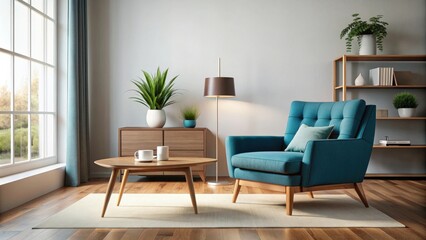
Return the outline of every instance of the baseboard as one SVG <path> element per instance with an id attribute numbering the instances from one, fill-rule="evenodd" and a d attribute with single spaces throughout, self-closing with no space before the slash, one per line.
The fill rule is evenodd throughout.
<path id="1" fill-rule="evenodd" d="M 18 178 L 10 177 L 14 181 L 5 181 L 0 184 L 0 214 L 14 208 L 57 189 L 63 187 L 64 181 L 64 172 L 65 168 L 64 164 L 57 164 L 57 166 L 49 166 L 45 168 L 45 171 L 39 169 L 33 170 L 32 174 L 22 177 L 22 172 Z"/>

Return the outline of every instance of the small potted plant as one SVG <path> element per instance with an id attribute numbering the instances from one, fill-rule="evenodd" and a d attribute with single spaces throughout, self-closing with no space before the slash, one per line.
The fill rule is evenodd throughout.
<path id="1" fill-rule="evenodd" d="M 183 126 L 186 128 L 194 128 L 196 125 L 196 119 L 198 118 L 199 114 L 198 108 L 194 106 L 190 106 L 186 107 L 181 110 L 181 114 L 183 119 Z"/>
<path id="2" fill-rule="evenodd" d="M 352 42 L 355 37 L 357 38 L 357 43 L 360 48 L 359 53 L 361 55 L 376 55 L 376 43 L 377 47 L 380 51 L 383 51 L 383 40 L 387 35 L 387 31 L 386 27 L 388 23 L 381 20 L 383 16 L 382 15 L 378 15 L 369 19 L 369 22 L 361 20 L 358 13 L 356 13 L 351 16 L 355 19 L 345 28 L 341 31 L 340 38 L 341 39 L 346 36 L 346 48 L 347 52 L 350 52 L 352 48 Z"/>
<path id="3" fill-rule="evenodd" d="M 130 98 L 139 103 L 149 108 L 146 118 L 147 123 L 149 127 L 154 128 L 159 128 L 163 127 L 166 121 L 166 117 L 165 112 L 163 108 L 172 104 L 176 102 L 172 100 L 173 96 L 177 94 L 177 90 L 174 87 L 174 81 L 178 76 L 173 77 L 167 84 L 166 82 L 168 71 L 167 68 L 163 73 L 158 67 L 156 74 L 151 75 L 147 72 L 142 70 L 145 79 L 141 78 L 132 82 L 137 88 L 132 90 L 138 94 Z"/>
<path id="4" fill-rule="evenodd" d="M 413 117 L 415 114 L 415 109 L 417 108 L 418 104 L 414 95 L 407 92 L 401 92 L 403 93 L 399 93 L 394 96 L 393 103 L 394 107 L 398 109 L 398 113 L 400 117 Z"/>

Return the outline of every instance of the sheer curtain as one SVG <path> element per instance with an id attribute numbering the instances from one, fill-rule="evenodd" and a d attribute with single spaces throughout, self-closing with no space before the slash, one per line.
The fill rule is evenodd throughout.
<path id="1" fill-rule="evenodd" d="M 67 117 L 67 142 L 65 186 L 77 186 L 88 180 L 89 139 L 88 102 L 88 82 L 87 49 L 87 0 L 68 0 L 68 65 L 67 108 L 68 112 Z"/>

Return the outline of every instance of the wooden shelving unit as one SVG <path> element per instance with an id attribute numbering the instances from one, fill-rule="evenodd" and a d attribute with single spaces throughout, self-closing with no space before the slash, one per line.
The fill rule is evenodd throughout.
<path id="1" fill-rule="evenodd" d="M 333 60 L 333 84 L 332 82 L 333 101 L 347 100 L 347 91 L 355 90 L 359 91 L 373 89 L 386 91 L 390 89 L 426 89 L 426 75 L 424 83 L 420 82 L 421 84 L 389 86 L 380 86 L 370 85 L 360 86 L 348 85 L 347 72 L 348 71 L 347 64 L 350 62 L 405 62 L 426 64 L 426 55 L 344 55 Z M 426 149 L 425 143 L 420 145 L 400 146 L 390 146 L 374 145 L 372 149 L 379 151 L 401 150 L 406 151 L 419 151 L 415 149 Z M 418 117 L 403 118 L 399 117 L 378 117 L 376 118 L 378 122 L 385 121 L 426 121 L 426 116 L 420 116 Z M 367 174 L 368 177 L 425 177 L 426 174 L 395 174 Z M 338 72 L 342 74 L 339 79 Z M 422 135 L 426 133 L 418 133 Z M 400 123 L 404 125 L 404 122 Z M 422 151 L 421 154 L 425 154 Z"/>
<path id="2" fill-rule="evenodd" d="M 405 118 L 399 117 L 377 117 L 376 120 L 426 120 L 426 117 L 403 117 Z"/>
<path id="3" fill-rule="evenodd" d="M 376 149 L 426 149 L 426 145 L 416 145 L 400 146 L 388 146 L 378 145 L 374 145 L 373 148 Z"/>

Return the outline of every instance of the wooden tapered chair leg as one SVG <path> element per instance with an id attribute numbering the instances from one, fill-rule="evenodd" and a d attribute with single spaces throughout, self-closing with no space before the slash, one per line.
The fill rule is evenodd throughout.
<path id="1" fill-rule="evenodd" d="M 240 181 L 239 179 L 236 179 L 234 187 L 234 190 L 232 199 L 232 203 L 235 203 L 237 199 L 239 192 L 241 188 Z"/>
<path id="2" fill-rule="evenodd" d="M 369 207 L 366 196 L 365 195 L 362 185 L 362 183 L 354 183 L 354 187 L 359 197 L 367 209 Z"/>
<path id="3" fill-rule="evenodd" d="M 310 198 L 314 198 L 313 192 L 311 191 L 309 191 L 308 194 L 310 197 Z"/>
<path id="4" fill-rule="evenodd" d="M 286 211 L 287 215 L 292 215 L 293 206 L 294 192 L 294 187 L 288 186 L 287 185 L 285 190 L 286 192 Z"/>

